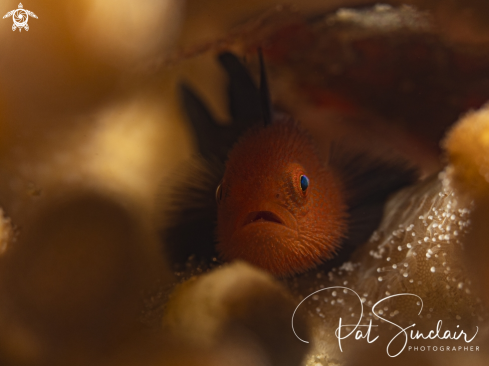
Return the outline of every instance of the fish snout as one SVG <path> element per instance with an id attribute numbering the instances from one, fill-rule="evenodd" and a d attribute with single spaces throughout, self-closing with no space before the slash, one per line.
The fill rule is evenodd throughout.
<path id="1" fill-rule="evenodd" d="M 298 225 L 296 218 L 287 208 L 274 204 L 265 204 L 258 207 L 251 208 L 249 211 L 245 212 L 239 221 L 238 228 L 244 228 L 249 226 L 262 225 L 275 225 L 273 226 L 279 225 L 292 230 L 297 231 Z"/>
<path id="2" fill-rule="evenodd" d="M 249 213 L 246 217 L 244 221 L 243 226 L 245 226 L 252 223 L 259 222 L 268 222 L 275 223 L 283 225 L 285 225 L 284 221 L 276 214 L 270 211 L 254 211 Z"/>

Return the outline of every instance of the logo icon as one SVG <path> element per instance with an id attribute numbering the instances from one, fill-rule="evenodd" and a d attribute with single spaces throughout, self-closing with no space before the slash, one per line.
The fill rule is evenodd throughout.
<path id="1" fill-rule="evenodd" d="M 33 12 L 23 9 L 23 7 L 22 3 L 19 3 L 18 8 L 9 12 L 5 15 L 4 14 L 3 19 L 12 16 L 13 20 L 13 24 L 12 29 L 14 32 L 18 27 L 19 33 L 23 27 L 27 32 L 29 29 L 29 27 L 27 23 L 28 21 L 29 15 L 37 19 L 38 17 Z"/>

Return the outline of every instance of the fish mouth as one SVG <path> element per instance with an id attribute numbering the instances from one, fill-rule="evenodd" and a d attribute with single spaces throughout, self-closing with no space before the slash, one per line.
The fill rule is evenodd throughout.
<path id="1" fill-rule="evenodd" d="M 270 211 L 253 211 L 248 214 L 245 219 L 243 225 L 244 226 L 255 223 L 263 223 L 263 222 L 280 224 L 285 226 L 285 224 L 283 220 L 276 214 Z"/>

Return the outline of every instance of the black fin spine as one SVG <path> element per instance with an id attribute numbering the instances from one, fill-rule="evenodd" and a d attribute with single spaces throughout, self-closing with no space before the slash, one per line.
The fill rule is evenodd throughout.
<path id="1" fill-rule="evenodd" d="M 266 71 L 262 51 L 261 49 L 258 50 L 260 69 L 260 94 L 262 113 L 263 120 L 265 126 L 272 124 L 272 113 L 271 100 Z"/>
<path id="2" fill-rule="evenodd" d="M 229 105 L 229 111 L 232 118 L 233 124 L 247 128 L 251 124 L 256 123 L 261 120 L 262 116 L 260 97 L 259 90 L 255 83 L 251 77 L 248 70 L 236 56 L 229 52 L 219 54 L 218 59 L 228 75 L 229 79 L 228 89 Z"/>

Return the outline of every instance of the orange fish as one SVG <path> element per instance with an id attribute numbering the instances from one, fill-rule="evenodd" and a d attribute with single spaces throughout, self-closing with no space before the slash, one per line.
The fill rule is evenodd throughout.
<path id="1" fill-rule="evenodd" d="M 323 264 L 331 266 L 343 262 L 357 246 L 366 241 L 380 222 L 385 201 L 390 194 L 416 180 L 416 171 L 401 160 L 373 158 L 358 152 L 351 153 L 332 148 L 327 162 L 318 154 L 314 142 L 305 130 L 291 118 L 272 113 L 263 63 L 260 90 L 255 86 L 246 69 L 234 55 L 226 53 L 219 58 L 231 78 L 229 87 L 231 115 L 234 123 L 229 127 L 219 126 L 197 96 L 186 86 L 182 91 L 184 106 L 197 135 L 202 164 L 177 189 L 173 206 L 176 219 L 166 230 L 164 236 L 173 259 L 177 261 L 193 254 L 207 259 L 218 257 L 223 261 L 245 260 L 278 276 L 288 276 L 303 272 Z M 211 203 L 213 194 L 216 200 Z"/>
<path id="2" fill-rule="evenodd" d="M 277 275 L 285 275 L 304 271 L 333 256 L 346 234 L 347 226 L 347 210 L 344 187 L 338 174 L 330 169 L 326 169 L 318 154 L 312 141 L 301 127 L 292 120 L 279 120 L 268 126 L 254 128 L 245 135 L 231 151 L 222 182 L 218 189 L 217 249 L 224 260 L 243 259 Z"/>

